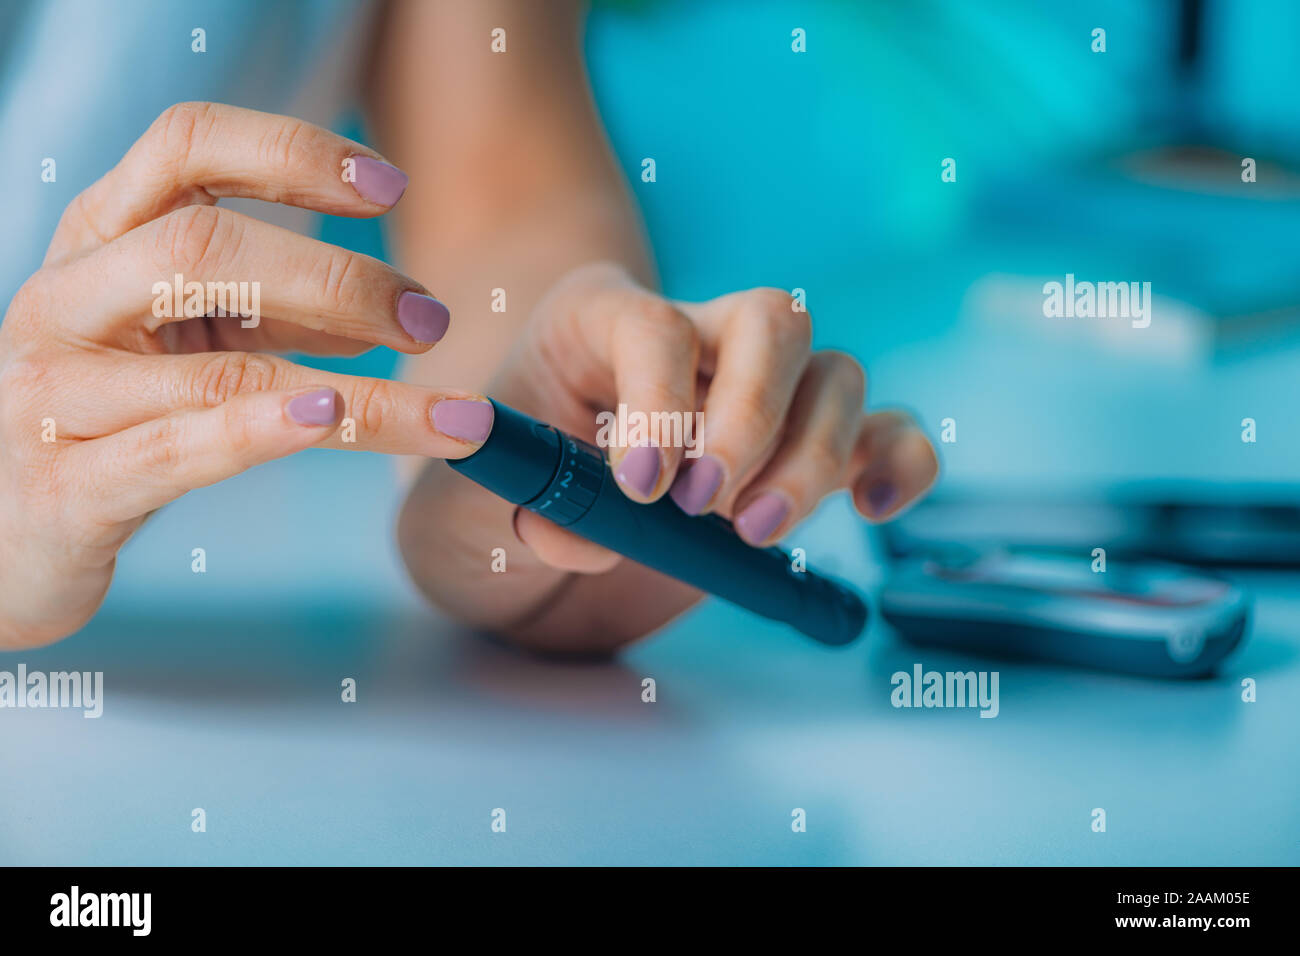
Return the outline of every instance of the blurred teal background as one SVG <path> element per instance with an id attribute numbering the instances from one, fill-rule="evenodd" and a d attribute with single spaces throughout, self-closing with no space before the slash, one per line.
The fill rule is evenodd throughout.
<path id="1" fill-rule="evenodd" d="M 1260 598 L 1252 638 L 1217 679 L 1177 685 L 909 649 L 878 623 L 851 651 L 832 653 L 712 601 L 610 666 L 555 666 L 513 656 L 442 622 L 413 595 L 392 548 L 389 463 L 373 456 L 316 452 L 273 464 L 184 499 L 155 517 L 127 550 L 106 609 L 80 636 L 24 659 L 30 668 L 104 669 L 109 698 L 100 722 L 71 713 L 0 713 L 0 863 L 951 863 L 1294 864 L 1300 857 L 1298 582 L 1286 573 L 1252 578 Z M 1299 7 L 1260 0 L 1205 4 L 1201 48 L 1193 66 L 1178 64 L 1181 4 L 1169 2 L 812 2 L 599 3 L 585 41 L 598 103 L 648 224 L 668 294 L 699 299 L 753 284 L 806 288 L 819 346 L 850 350 L 868 366 L 874 403 L 908 405 L 936 437 L 943 418 L 956 420 L 958 442 L 941 446 L 945 488 L 1005 497 L 1046 490 L 1094 491 L 1137 479 L 1207 480 L 1231 497 L 1297 477 L 1296 175 Z M 937 669 L 1001 668 L 1001 716 L 892 710 L 888 675 L 918 660 Z M 1041 285 L 1069 272 L 1093 281 L 1151 281 L 1157 301 L 1150 329 L 1101 319 L 1046 320 Z M 112 69 L 139 73 L 130 115 L 102 118 L 102 152 L 121 151 L 164 105 L 212 92 L 204 76 L 125 56 Z M 838 499 L 787 542 L 870 591 L 881 575 L 870 539 Z M 328 219 L 313 226 L 324 239 L 382 255 L 377 224 Z M 104 165 L 74 152 L 66 181 L 39 199 L 61 209 Z M 159 6 L 137 40 L 149 51 L 193 17 Z M 394 356 L 379 351 L 333 368 L 390 373 Z M 248 4 L 204 7 L 212 24 L 254 14 Z M 488 812 L 501 805 L 512 815 L 508 836 L 490 835 Z M 360 680 L 359 704 L 338 704 L 341 677 Z M 1107 835 L 1089 832 L 1090 811 L 1102 806 L 1112 819 Z M 193 806 L 209 810 L 209 834 L 188 832 Z M 659 680 L 659 704 L 640 703 L 641 677 Z M 1259 160 L 1259 183 L 1240 182 L 1240 157 Z M 210 572 L 190 574 L 189 552 L 207 547 Z M 808 809 L 809 833 L 790 833 L 790 808 Z M 1244 676 L 1260 680 L 1258 704 L 1239 701 Z M 48 147 L 29 134 L 20 149 L 33 164 Z M 1259 442 L 1240 442 L 1242 418 L 1258 420 Z M 1107 52 L 1090 52 L 1092 28 L 1107 29 Z M 641 158 L 656 159 L 657 182 L 640 182 Z M 364 136 L 356 114 L 338 116 L 338 128 Z M 957 182 L 940 182 L 944 158 L 957 159 Z M 807 53 L 791 52 L 793 28 L 807 31 Z M 340 4 L 306 5 L 308 24 Z M 21 127 L 9 102 L 0 129 Z M 40 261 L 34 242 L 14 259 Z"/>
<path id="2" fill-rule="evenodd" d="M 1289 3 L 1206 4 L 1198 62 L 1190 78 L 1177 65 L 1183 3 L 1060 4 L 1002 0 L 985 3 L 597 3 L 586 43 L 592 80 L 612 141 L 647 220 L 666 291 L 693 300 L 756 284 L 807 289 L 818 345 L 850 350 L 868 365 L 874 402 L 906 404 L 936 433 L 944 417 L 957 421 L 958 442 L 943 447 L 946 487 L 998 494 L 1008 487 L 1098 489 L 1141 479 L 1192 479 L 1221 483 L 1226 494 L 1249 495 L 1300 474 L 1300 429 L 1290 421 L 1300 340 L 1297 306 L 1300 122 L 1284 93 L 1300 81 L 1290 38 L 1300 34 L 1300 9 Z M 1043 318 L 1041 286 L 1070 272 L 1085 281 L 1152 281 L 1156 304 L 1152 328 L 1131 330 L 1122 320 Z M 381 248 L 376 224 L 333 219 L 322 228 L 325 238 L 374 252 Z M 1240 157 L 1253 156 L 1264 170 L 1255 184 L 1240 182 Z M 1255 418 L 1261 440 L 1243 445 L 1240 422 Z M 940 182 L 940 162 L 957 159 L 958 181 Z M 791 52 L 791 29 L 806 30 L 808 53 Z M 1107 29 L 1107 52 L 1091 52 L 1092 29 Z M 639 181 L 644 157 L 656 160 L 657 182 Z M 373 369 L 390 369 L 391 355 L 374 354 Z"/>

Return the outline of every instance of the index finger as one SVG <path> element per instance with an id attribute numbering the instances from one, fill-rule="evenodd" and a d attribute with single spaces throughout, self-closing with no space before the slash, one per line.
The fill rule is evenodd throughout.
<path id="1" fill-rule="evenodd" d="M 213 205 L 222 197 L 244 197 L 285 204 L 331 214 L 360 217 L 380 215 L 393 206 L 404 192 L 408 177 L 367 147 L 309 123 L 293 118 L 214 103 L 179 103 L 165 110 L 111 171 L 75 198 L 63 215 L 46 257 L 47 265 L 95 248 L 184 205 Z"/>

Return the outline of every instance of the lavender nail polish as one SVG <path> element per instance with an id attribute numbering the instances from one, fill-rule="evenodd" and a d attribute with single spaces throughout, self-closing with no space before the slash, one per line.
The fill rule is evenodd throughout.
<path id="1" fill-rule="evenodd" d="M 410 336 L 418 342 L 427 344 L 439 341 L 445 334 L 449 326 L 450 314 L 446 306 L 433 297 L 410 291 L 402 293 L 398 298 L 397 315 L 399 323 Z"/>
<path id="2" fill-rule="evenodd" d="M 491 431 L 494 418 L 494 408 L 489 401 L 443 399 L 433 407 L 431 417 L 434 427 L 444 435 L 470 442 L 481 443 L 487 438 Z"/>
<path id="3" fill-rule="evenodd" d="M 675 480 L 670 490 L 670 495 L 682 510 L 692 515 L 701 513 L 709 504 L 722 484 L 724 473 L 721 463 L 715 457 L 706 455 L 683 469 Z"/>
<path id="4" fill-rule="evenodd" d="M 630 449 L 622 459 L 615 476 L 620 483 L 642 496 L 648 497 L 652 492 L 658 479 L 661 465 L 661 457 L 658 448 L 651 446 L 638 446 Z"/>
<path id="5" fill-rule="evenodd" d="M 323 388 L 312 392 L 297 396 L 289 401 L 286 406 L 286 412 L 295 423 L 305 426 L 322 426 L 335 424 L 341 415 L 343 403 L 342 397 L 332 388 Z"/>
<path id="6" fill-rule="evenodd" d="M 391 207 L 400 199 L 409 182 L 409 177 L 400 170 L 391 165 L 367 156 L 355 155 L 350 157 L 354 163 L 355 179 L 351 184 L 360 196 L 370 202 Z"/>
<path id="7" fill-rule="evenodd" d="M 741 538 L 751 544 L 758 545 L 765 541 L 780 525 L 785 519 L 790 509 L 788 501 L 781 495 L 769 492 L 762 495 L 745 507 L 735 519 L 734 525 Z"/>
<path id="8" fill-rule="evenodd" d="M 896 488 L 889 481 L 884 481 L 872 485 L 867 492 L 867 501 L 873 514 L 877 516 L 884 514 L 892 507 L 898 497 Z"/>

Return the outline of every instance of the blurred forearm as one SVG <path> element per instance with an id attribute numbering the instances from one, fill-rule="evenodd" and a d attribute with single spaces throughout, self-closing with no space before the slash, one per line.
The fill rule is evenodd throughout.
<path id="1" fill-rule="evenodd" d="M 452 327 L 436 349 L 407 361 L 403 378 L 481 391 L 536 302 L 559 275 L 582 263 L 603 259 L 620 262 L 648 282 L 651 270 L 639 219 L 609 150 L 589 93 L 580 49 L 581 13 L 578 3 L 492 0 L 459 3 L 395 0 L 389 4 L 379 36 L 369 97 L 379 148 L 411 177 L 410 186 L 394 214 L 400 267 L 427 284 L 452 312 Z M 505 29 L 505 53 L 491 51 L 493 29 Z M 494 289 L 506 291 L 506 312 L 492 312 Z"/>

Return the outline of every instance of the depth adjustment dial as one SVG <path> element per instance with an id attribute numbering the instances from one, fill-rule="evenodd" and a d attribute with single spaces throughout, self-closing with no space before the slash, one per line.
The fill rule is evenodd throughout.
<path id="1" fill-rule="evenodd" d="M 556 471 L 545 491 L 524 507 L 562 526 L 571 524 L 585 515 L 598 496 L 607 471 L 606 461 L 600 450 L 589 444 L 552 429 L 558 437 L 560 454 Z"/>

